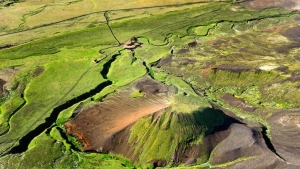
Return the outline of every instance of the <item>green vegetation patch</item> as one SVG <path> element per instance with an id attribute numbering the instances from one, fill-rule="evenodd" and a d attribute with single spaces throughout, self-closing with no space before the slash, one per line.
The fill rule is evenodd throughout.
<path id="1" fill-rule="evenodd" d="M 94 28 L 84 30 L 53 37 L 35 41 L 34 42 L 3 50 L 0 50 L 0 60 L 7 59 L 13 60 L 16 59 L 20 59 L 32 56 L 49 55 L 50 58 L 52 54 L 59 53 L 62 48 L 66 48 L 70 49 L 78 47 L 93 47 L 101 45 L 108 45 L 115 44 L 115 41 L 106 25 L 101 25 L 101 26 Z"/>
<path id="2" fill-rule="evenodd" d="M 131 94 L 130 97 L 133 98 L 144 97 L 145 95 L 146 94 L 138 90 L 134 90 Z"/>
<path id="3" fill-rule="evenodd" d="M 24 94 L 24 97 L 26 101 L 26 105 L 13 116 L 10 121 L 10 131 L 4 136 L 0 136 L 0 142 L 12 142 L 12 140 L 17 140 L 33 129 L 38 125 L 44 122 L 47 117 L 49 117 L 54 107 L 56 107 L 93 89 L 101 83 L 105 81 L 99 74 L 101 68 L 94 65 L 85 59 L 75 60 L 64 59 L 50 63 L 45 66 L 45 72 L 33 80 L 28 84 Z"/>
<path id="4" fill-rule="evenodd" d="M 112 168 L 129 169 L 136 168 L 134 164 L 120 156 L 117 156 L 108 154 L 88 153 L 82 152 L 78 152 L 70 148 L 70 145 L 64 139 L 61 135 L 57 128 L 52 128 L 49 134 L 43 133 L 38 136 L 31 141 L 29 148 L 26 152 L 18 155 L 10 154 L 6 156 L 0 158 L 0 163 L 1 167 L 9 169 L 20 168 L 28 169 L 49 168 Z"/>
<path id="5" fill-rule="evenodd" d="M 166 112 L 156 119 L 152 120 L 152 116 L 148 116 L 141 119 L 132 127 L 131 132 L 129 143 L 135 146 L 135 152 L 138 156 L 138 164 L 144 164 L 153 160 L 161 159 L 162 160 L 170 161 L 173 155 L 177 149 L 180 143 L 187 144 L 186 140 L 193 139 L 197 139 L 202 133 L 202 127 L 197 125 L 191 116 L 170 112 L 170 110 L 166 110 Z"/>
<path id="6" fill-rule="evenodd" d="M 147 72 L 147 71 L 141 60 L 137 60 L 133 62 L 133 58 L 134 59 L 129 51 L 125 51 L 121 52 L 121 55 L 118 55 L 116 60 L 112 63 L 108 73 L 107 76 L 107 78 L 111 80 L 116 86 L 123 86 L 130 83 L 131 82 L 140 77 L 144 76 Z"/>

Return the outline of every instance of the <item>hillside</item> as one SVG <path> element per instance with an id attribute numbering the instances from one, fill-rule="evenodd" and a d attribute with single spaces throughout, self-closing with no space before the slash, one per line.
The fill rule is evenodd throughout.
<path id="1" fill-rule="evenodd" d="M 0 1 L 0 84 L 0 168 L 179 168 L 299 168 L 300 96 L 300 4 L 297 0 L 283 1 L 266 0 L 242 1 L 156 1 L 144 0 L 101 2 L 92 0 L 58 1 L 40 0 L 15 1 Z"/>

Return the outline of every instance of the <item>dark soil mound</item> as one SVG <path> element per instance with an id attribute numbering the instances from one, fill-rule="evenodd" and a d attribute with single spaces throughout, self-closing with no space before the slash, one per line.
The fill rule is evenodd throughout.
<path id="1" fill-rule="evenodd" d="M 246 104 L 244 100 L 243 99 L 234 97 L 232 94 L 224 94 L 222 98 L 220 98 L 227 102 L 230 106 L 242 109 L 243 110 L 249 112 L 253 112 L 257 109 L 256 108 L 250 105 Z"/>
<path id="2" fill-rule="evenodd" d="M 265 142 L 263 134 L 259 128 L 250 128 L 242 124 L 233 123 L 230 127 L 230 133 L 228 137 L 223 140 L 220 144 L 218 144 L 211 154 L 210 160 L 210 164 L 215 165 L 222 164 L 222 165 L 226 164 L 225 168 L 236 169 L 243 169 L 247 168 L 247 169 L 270 168 L 284 168 L 295 169 L 300 166 L 291 164 L 286 162 L 269 149 Z M 231 162 L 236 161 L 233 163 Z"/>
<path id="3" fill-rule="evenodd" d="M 0 98 L 2 96 L 5 89 L 4 88 L 4 84 L 7 82 L 1 79 L 0 80 Z"/>
<path id="4" fill-rule="evenodd" d="M 189 49 L 181 49 L 176 53 L 181 54 L 188 53 L 189 51 Z"/>
<path id="5" fill-rule="evenodd" d="M 299 109 L 297 110 L 280 110 L 276 111 L 272 117 L 268 119 L 269 124 L 271 127 L 271 131 L 270 133 L 272 138 L 272 142 L 277 152 L 282 158 L 291 163 L 294 164 L 300 165 L 300 137 L 299 133 L 300 127 L 300 111 Z"/>

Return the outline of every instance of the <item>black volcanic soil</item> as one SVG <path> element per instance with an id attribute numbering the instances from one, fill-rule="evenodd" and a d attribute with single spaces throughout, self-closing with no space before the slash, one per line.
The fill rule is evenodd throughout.
<path id="1" fill-rule="evenodd" d="M 279 7 L 288 9 L 293 10 L 299 10 L 300 8 L 300 1 L 298 0 L 245 0 L 243 3 L 246 7 L 251 8 L 256 10 L 260 10 L 268 8 Z"/>
<path id="2" fill-rule="evenodd" d="M 280 110 L 274 111 L 272 116 L 268 119 L 268 122 L 271 127 L 271 131 L 270 133 L 274 147 L 279 155 L 288 162 L 296 165 L 300 165 L 300 132 L 299 134 L 300 128 L 300 109 L 295 109 L 291 110 Z"/>
<path id="3" fill-rule="evenodd" d="M 176 53 L 181 54 L 188 53 L 189 51 L 189 49 L 181 49 Z"/>
<path id="4" fill-rule="evenodd" d="M 234 97 L 232 94 L 227 94 L 229 93 L 225 94 L 220 98 L 229 104 L 230 106 L 242 109 L 243 110 L 249 112 L 253 112 L 257 109 L 256 108 L 250 105 L 246 104 L 244 100 L 243 99 Z"/>
<path id="5" fill-rule="evenodd" d="M 280 31 L 280 35 L 281 34 L 291 40 L 291 43 L 289 43 L 285 45 L 281 46 L 277 48 L 276 47 L 277 52 L 287 54 L 291 49 L 295 48 L 299 48 L 300 46 L 300 26 L 298 25 L 299 26 L 290 27 Z"/>
<path id="6" fill-rule="evenodd" d="M 188 43 L 188 46 L 191 47 L 195 47 L 199 44 L 195 41 Z"/>
<path id="7" fill-rule="evenodd" d="M 37 77 L 43 73 L 44 72 L 44 68 L 42 67 L 38 67 L 38 69 L 37 67 L 33 73 L 33 77 Z"/>
<path id="8" fill-rule="evenodd" d="M 286 162 L 269 149 L 267 145 L 263 135 L 260 128 L 251 128 L 246 126 L 242 124 L 233 123 L 229 128 L 230 132 L 229 136 L 223 140 L 220 144 L 218 144 L 211 154 L 210 160 L 210 164 L 214 165 L 223 164 L 221 165 L 227 164 L 225 168 L 236 169 L 257 169 L 266 168 L 270 169 L 277 168 L 287 168 L 291 169 L 299 167 L 299 166 Z M 233 161 L 237 161 L 234 163 L 229 163 Z"/>
<path id="9" fill-rule="evenodd" d="M 150 78 L 145 78 L 133 83 L 133 86 L 125 89 L 108 97 L 104 100 L 98 103 L 83 108 L 79 114 L 69 121 L 64 124 L 67 130 L 67 133 L 73 135 L 83 143 L 83 150 L 93 150 L 101 152 L 105 149 L 104 145 L 113 137 L 119 132 L 125 129 L 125 128 L 144 116 L 157 112 L 169 106 L 167 103 L 167 99 L 173 91 L 173 88 L 155 81 Z M 132 98 L 131 95 L 136 90 L 145 93 L 145 95 L 137 98 Z"/>
<path id="10" fill-rule="evenodd" d="M 246 66 L 231 65 L 227 65 L 211 66 L 210 65 L 206 67 L 201 73 L 201 74 L 203 77 L 207 76 L 212 70 L 215 74 L 216 73 L 221 70 L 222 71 L 227 71 L 233 73 L 239 73 L 237 74 L 244 72 L 253 70 L 251 69 L 253 68 Z"/>
<path id="11" fill-rule="evenodd" d="M 0 80 L 0 98 L 3 94 L 5 89 L 4 88 L 4 84 L 7 82 L 1 79 Z"/>
<path id="12" fill-rule="evenodd" d="M 159 61 L 156 65 L 157 68 L 159 68 L 163 66 L 171 66 L 172 61 L 173 59 L 171 58 L 173 58 L 171 54 L 170 56 L 169 56 L 166 58 L 164 58 L 160 60 Z"/>

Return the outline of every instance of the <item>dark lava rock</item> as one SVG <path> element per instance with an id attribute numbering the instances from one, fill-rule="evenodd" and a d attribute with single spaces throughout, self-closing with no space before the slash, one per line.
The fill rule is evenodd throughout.
<path id="1" fill-rule="evenodd" d="M 228 137 L 224 140 L 213 150 L 211 158 L 210 163 L 214 165 L 219 164 L 225 163 L 236 160 L 240 158 L 251 159 L 251 157 L 263 155 L 266 153 L 270 152 L 270 151 L 264 142 L 263 136 L 262 136 L 261 132 L 258 131 L 250 128 L 242 124 L 237 124 L 235 123 L 230 126 L 231 131 Z"/>
<path id="2" fill-rule="evenodd" d="M 269 125 L 271 126 L 271 130 L 270 134 L 272 138 L 272 140 L 271 140 L 276 151 L 282 158 L 288 162 L 293 164 L 300 165 L 300 111 L 299 109 L 297 110 L 279 110 L 275 112 L 274 112 L 272 117 L 268 119 Z"/>
<path id="3" fill-rule="evenodd" d="M 262 133 L 259 129 L 250 128 L 242 124 L 233 123 L 230 127 L 230 132 L 229 136 L 225 139 L 218 145 L 216 147 L 211 154 L 210 160 L 210 164 L 216 166 L 221 165 L 226 168 L 235 169 L 258 169 L 267 168 L 265 169 L 282 168 L 295 169 L 300 166 L 286 162 L 269 149 L 265 142 L 264 137 Z"/>

